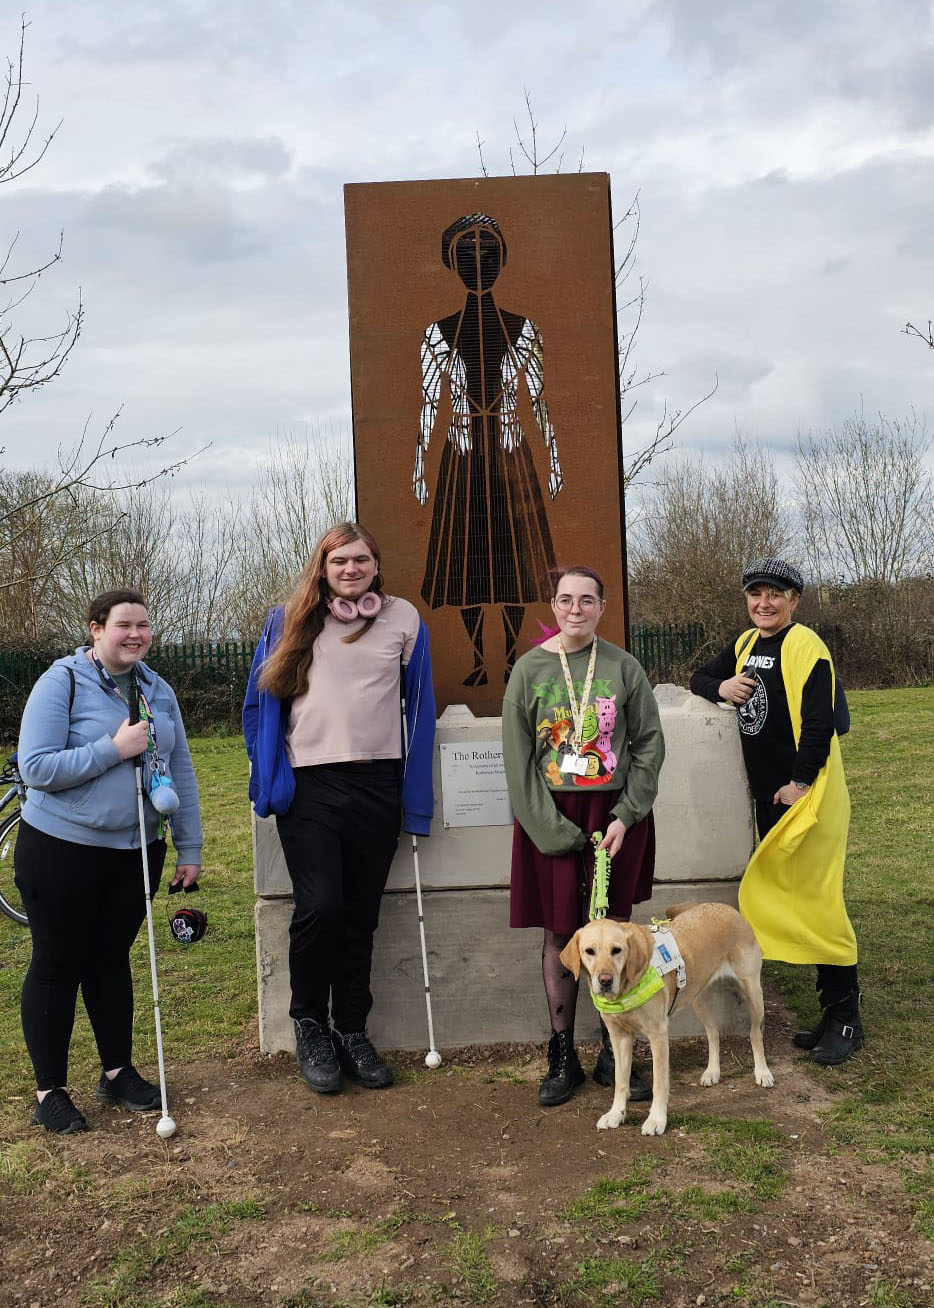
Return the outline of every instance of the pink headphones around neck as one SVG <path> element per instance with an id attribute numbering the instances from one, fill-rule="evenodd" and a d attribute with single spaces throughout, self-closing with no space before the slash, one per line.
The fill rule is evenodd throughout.
<path id="1" fill-rule="evenodd" d="M 372 591 L 367 591 L 355 602 L 347 598 L 335 596 L 328 601 L 328 608 L 331 613 L 338 621 L 349 623 L 359 617 L 366 619 L 375 618 L 380 612 L 383 605 L 383 601 L 380 595 Z"/>

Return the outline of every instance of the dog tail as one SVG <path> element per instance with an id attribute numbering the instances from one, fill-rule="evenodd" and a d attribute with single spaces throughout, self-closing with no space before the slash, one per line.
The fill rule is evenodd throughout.
<path id="1" fill-rule="evenodd" d="M 690 903 L 682 903 L 669 906 L 665 910 L 668 918 L 673 918 L 693 907 L 697 905 Z"/>

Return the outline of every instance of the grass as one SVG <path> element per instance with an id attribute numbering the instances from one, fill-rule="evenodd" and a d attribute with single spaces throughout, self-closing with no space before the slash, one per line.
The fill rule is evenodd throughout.
<path id="1" fill-rule="evenodd" d="M 652 1159 L 646 1158 L 638 1162 L 623 1178 L 600 1178 L 582 1195 L 569 1202 L 557 1215 L 570 1223 L 582 1222 L 595 1223 L 603 1230 L 610 1231 L 627 1222 L 635 1221 L 653 1208 L 654 1200 L 648 1187 L 653 1167 Z"/>
<path id="2" fill-rule="evenodd" d="M 264 1218 L 265 1210 L 258 1202 L 251 1200 L 242 1202 L 228 1201 L 198 1207 L 186 1206 L 181 1209 L 172 1227 L 151 1237 L 146 1237 L 122 1249 L 110 1263 L 109 1278 L 96 1280 L 81 1294 L 81 1302 L 91 1308 L 141 1308 L 152 1300 L 146 1296 L 143 1283 L 161 1263 L 168 1259 L 177 1261 L 197 1243 L 212 1241 L 229 1231 L 235 1221 Z M 189 1303 L 175 1293 L 169 1301 L 173 1308 L 189 1308 Z"/>
<path id="3" fill-rule="evenodd" d="M 576 1265 L 573 1276 L 559 1287 L 559 1292 L 566 1297 L 575 1295 L 597 1304 L 619 1300 L 633 1308 L 661 1298 L 661 1286 L 658 1273 L 651 1258 L 639 1262 L 618 1258 L 597 1255 L 583 1259 Z"/>
<path id="4" fill-rule="evenodd" d="M 842 746 L 852 808 L 845 891 L 848 909 L 858 936 L 866 1045 L 858 1056 L 839 1068 L 816 1071 L 838 1094 L 827 1120 L 828 1135 L 840 1145 L 855 1147 L 866 1159 L 901 1161 L 908 1182 L 914 1157 L 929 1150 L 934 1133 L 934 1045 L 928 1034 L 934 1015 L 934 989 L 931 982 L 931 925 L 934 915 L 931 870 L 934 865 L 934 806 L 930 803 L 934 768 L 934 686 L 899 690 L 848 692 L 853 725 Z M 812 969 L 769 964 L 768 971 L 781 987 L 790 1006 L 803 1021 L 812 1022 L 816 1012 Z M 919 1224 L 931 1227 L 931 1205 L 918 1195 Z"/>
<path id="5" fill-rule="evenodd" d="M 846 887 L 847 901 L 859 941 L 867 1047 L 842 1068 L 812 1070 L 835 1094 L 824 1128 L 832 1145 L 899 1169 L 921 1234 L 934 1239 L 934 1171 L 924 1157 L 934 1133 L 934 1053 L 928 1033 L 933 1015 L 930 977 L 934 819 L 930 799 L 934 762 L 934 687 L 848 694 L 854 726 L 842 745 L 853 807 Z M 256 1002 L 250 814 L 246 801 L 247 767 L 240 737 L 210 736 L 191 740 L 201 783 L 206 836 L 202 906 L 211 920 L 206 938 L 188 950 L 170 941 L 163 893 L 156 900 L 156 925 L 167 1063 L 229 1058 L 241 1050 L 252 1031 Z M 563 1210 L 566 1221 L 604 1233 L 664 1201 L 668 1217 L 713 1222 L 770 1202 L 785 1184 L 779 1140 L 768 1123 L 694 1117 L 672 1120 L 697 1137 L 717 1174 L 717 1188 L 662 1192 L 640 1168 L 599 1182 Z M 29 954 L 29 933 L 0 917 L 0 1194 L 75 1194 L 97 1183 L 24 1130 L 34 1087 L 19 1025 L 19 993 Z M 153 1299 L 146 1293 L 145 1278 L 160 1259 L 220 1233 L 220 1223 L 262 1216 L 259 1208 L 238 1212 L 223 1205 L 182 1209 L 180 1199 L 171 1228 L 127 1248 L 94 1289 L 93 1308 L 199 1308 L 208 1301 L 192 1289 Z M 650 1262 L 585 1258 L 562 1288 L 585 1299 L 648 1303 L 659 1271 Z M 490 1260 L 489 1233 L 458 1232 L 445 1251 L 458 1296 L 485 1303 L 501 1292 Z M 145 931 L 133 951 L 137 993 L 136 1060 L 145 1071 L 156 1065 Z M 769 964 L 769 972 L 802 1022 L 815 1018 L 813 969 Z M 80 1004 L 69 1073 L 80 1098 L 89 1096 L 98 1076 L 93 1040 Z M 911 1302 L 897 1285 L 881 1280 L 867 1294 L 875 1308 L 901 1308 Z M 372 1303 L 402 1302 L 397 1291 L 376 1289 Z M 378 1222 L 364 1236 L 385 1242 L 392 1234 Z M 515 1066 L 497 1072 L 499 1081 L 524 1080 Z M 145 1197 L 147 1181 L 122 1181 Z"/>
<path id="6" fill-rule="evenodd" d="M 209 917 L 208 934 L 191 948 L 173 942 L 167 924 L 165 890 L 161 889 L 153 905 L 158 956 L 161 1012 L 167 1064 L 184 1063 L 193 1058 L 227 1058 L 240 1050 L 256 1012 L 255 950 L 253 920 L 254 903 L 250 814 L 246 800 L 248 771 L 241 737 L 193 737 L 191 747 L 201 788 L 205 838 L 202 890 L 194 899 Z M 31 1103 L 33 1083 L 19 1022 L 19 994 L 30 951 L 29 932 L 0 915 L 0 1100 L 19 1122 L 25 1118 L 25 1104 Z M 146 931 L 143 927 L 133 951 L 136 1004 L 134 1058 L 142 1070 L 155 1068 L 156 1053 Z M 80 1002 L 68 1070 L 79 1102 L 89 1097 L 99 1075 L 99 1063 L 87 1020 Z M 170 851 L 167 868 L 174 865 L 174 854 Z"/>
<path id="7" fill-rule="evenodd" d="M 351 1230 L 332 1233 L 328 1239 L 328 1246 L 321 1256 L 322 1260 L 334 1262 L 372 1251 L 391 1241 L 401 1228 L 413 1220 L 411 1214 L 398 1214 L 369 1225 Z"/>
<path id="8" fill-rule="evenodd" d="M 497 1294 L 498 1284 L 485 1246 L 495 1233 L 491 1228 L 486 1228 L 482 1233 L 464 1232 L 454 1237 L 447 1247 L 447 1255 L 458 1291 L 466 1295 L 470 1302 L 486 1303 Z"/>

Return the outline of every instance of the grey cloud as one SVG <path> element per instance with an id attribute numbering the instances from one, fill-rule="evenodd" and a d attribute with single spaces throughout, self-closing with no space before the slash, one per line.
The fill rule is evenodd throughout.
<path id="1" fill-rule="evenodd" d="M 232 184 L 240 181 L 275 178 L 287 174 L 291 161 L 290 153 L 278 137 L 267 137 L 248 140 L 215 138 L 175 141 L 162 157 L 148 164 L 147 171 L 153 176 L 174 185 L 187 183 L 201 185 L 210 180 Z"/>

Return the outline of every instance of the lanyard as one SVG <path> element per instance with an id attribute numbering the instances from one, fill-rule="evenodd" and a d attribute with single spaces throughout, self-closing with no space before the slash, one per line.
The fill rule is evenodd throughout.
<path id="1" fill-rule="evenodd" d="M 158 759 L 156 722 L 152 710 L 138 682 L 137 683 L 140 705 L 140 718 L 146 722 L 148 730 L 148 738 L 147 753 Z M 129 707 L 129 703 L 114 679 L 97 656 L 92 652 L 91 657 L 105 686 L 112 691 Z"/>
<path id="2" fill-rule="evenodd" d="M 579 749 L 581 744 L 583 717 L 588 704 L 594 675 L 597 649 L 597 637 L 594 635 L 587 671 L 580 702 L 577 701 L 566 654 L 560 639 L 558 643 L 558 652 L 569 698 L 569 702 L 574 728 L 572 743 L 575 749 Z"/>

